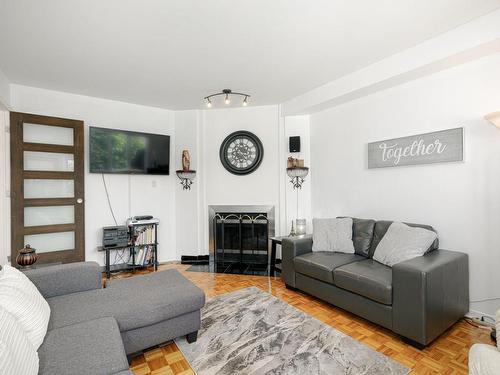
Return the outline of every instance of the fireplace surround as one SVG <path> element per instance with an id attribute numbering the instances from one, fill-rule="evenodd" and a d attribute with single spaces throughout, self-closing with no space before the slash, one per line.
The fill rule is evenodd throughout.
<path id="1" fill-rule="evenodd" d="M 269 274 L 269 257 L 270 251 L 269 238 L 275 235 L 275 225 L 274 206 L 260 205 L 210 205 L 209 210 L 209 247 L 211 268 L 215 272 L 250 274 Z"/>

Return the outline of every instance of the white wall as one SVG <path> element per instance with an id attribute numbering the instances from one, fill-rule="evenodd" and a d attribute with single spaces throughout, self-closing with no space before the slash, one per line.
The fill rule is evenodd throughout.
<path id="1" fill-rule="evenodd" d="M 88 172 L 88 126 L 96 126 L 171 135 L 171 161 L 177 161 L 173 154 L 175 141 L 174 115 L 172 111 L 101 99 L 16 85 L 11 85 L 11 106 L 16 111 L 83 120 L 85 124 L 85 200 L 86 260 L 95 260 L 103 264 L 103 254 L 97 252 L 96 247 L 102 243 L 102 226 L 114 225 L 108 206 L 101 176 L 100 174 L 92 174 Z M 159 261 L 176 260 L 175 235 L 175 197 L 177 180 L 174 162 L 171 166 L 171 176 L 129 175 L 105 175 L 114 211 L 119 224 L 123 224 L 127 217 L 134 215 L 149 214 L 153 215 L 161 220 L 159 232 Z"/>
<path id="2" fill-rule="evenodd" d="M 7 78 L 1 70 L 0 71 L 0 108 L 2 105 L 6 108 L 10 108 L 10 84 Z"/>
<path id="3" fill-rule="evenodd" d="M 500 305 L 500 299 L 490 302 L 473 302 L 500 297 L 498 285 L 498 271 L 500 264 L 500 194 L 500 131 L 483 119 L 484 114 L 500 109 L 500 53 L 460 66 L 311 115 L 312 212 L 314 217 L 348 215 L 367 218 L 401 220 L 432 225 L 438 230 L 442 248 L 469 253 L 471 309 L 492 315 Z M 367 142 L 451 128 L 461 126 L 465 127 L 465 162 L 367 170 Z"/>
<path id="4" fill-rule="evenodd" d="M 236 205 L 241 204 L 277 205 L 279 190 L 277 184 L 279 170 L 278 155 L 278 106 L 263 106 L 232 109 L 218 109 L 205 111 L 205 120 L 204 124 L 205 134 L 203 141 L 206 146 L 204 157 L 207 177 L 206 186 L 206 197 L 208 205 L 232 204 Z M 261 165 L 256 171 L 248 175 L 242 176 L 233 175 L 226 170 L 220 162 L 219 153 L 220 146 L 226 136 L 237 130 L 247 130 L 257 135 L 260 139 L 264 148 L 264 155 Z"/>
<path id="5" fill-rule="evenodd" d="M 203 163 L 205 174 L 205 198 L 203 204 L 203 210 L 210 205 L 271 205 L 275 207 L 276 223 L 276 231 L 279 227 L 279 200 L 280 158 L 278 145 L 279 133 L 279 112 L 277 106 L 264 106 L 228 109 L 215 109 L 203 111 L 204 115 L 202 134 L 202 142 L 204 146 Z M 237 130 L 247 130 L 258 136 L 263 144 L 264 154 L 261 164 L 258 169 L 249 175 L 241 176 L 233 175 L 226 170 L 221 163 L 219 155 L 220 146 L 226 136 Z M 208 247 L 208 213 L 205 209 L 203 213 L 204 226 L 203 231 L 205 236 L 202 244 Z"/>
<path id="6" fill-rule="evenodd" d="M 307 219 L 307 232 L 312 234 L 311 205 L 311 175 L 307 175 L 301 189 L 294 189 L 286 173 L 287 161 L 288 157 L 303 159 L 306 167 L 311 167 L 310 151 L 309 116 L 305 116 L 290 116 L 283 118 L 283 138 L 280 140 L 283 144 L 283 156 L 280 158 L 282 162 L 280 169 L 281 177 L 284 183 L 284 196 L 282 200 L 282 204 L 284 211 L 283 217 L 286 217 L 286 222 L 282 224 L 282 234 L 289 234 L 291 227 L 292 221 L 298 218 Z M 298 153 L 289 153 L 289 136 L 300 136 L 301 144 L 301 151 Z"/>
<path id="7" fill-rule="evenodd" d="M 202 213 L 201 201 L 203 196 L 203 170 L 200 163 L 202 151 L 200 143 L 201 115 L 201 111 L 192 110 L 190 111 L 181 111 L 175 112 L 176 137 L 175 152 L 173 163 L 171 164 L 173 169 L 182 169 L 182 163 L 181 159 L 182 151 L 188 149 L 191 162 L 190 169 L 198 171 L 190 190 L 183 190 L 180 180 L 177 181 L 176 190 L 176 237 L 177 259 L 180 259 L 181 255 L 197 255 L 204 254 L 204 247 L 201 243 L 203 236 L 201 232 L 203 227 L 200 222 Z"/>
<path id="8" fill-rule="evenodd" d="M 302 152 L 298 155 L 309 163 L 308 134 L 308 116 L 298 116 L 280 120 L 278 106 L 182 111 L 174 112 L 161 109 L 17 85 L 11 85 L 12 109 L 16 111 L 84 120 L 85 124 L 85 147 L 86 169 L 85 175 L 86 247 L 86 259 L 103 263 L 103 255 L 95 250 L 101 243 L 101 227 L 114 224 L 108 208 L 101 175 L 88 173 L 88 126 L 94 126 L 151 132 L 171 135 L 171 176 L 105 175 L 115 215 L 121 224 L 131 215 L 151 214 L 161 219 L 159 257 L 160 261 L 179 259 L 181 255 L 208 254 L 208 205 L 273 205 L 275 209 L 277 234 L 288 233 L 290 221 L 296 217 L 296 192 L 292 189 L 284 170 L 288 153 L 288 135 L 298 135 L 302 136 Z M 264 158 L 259 168 L 252 174 L 245 176 L 235 176 L 224 169 L 219 158 L 219 147 L 226 136 L 237 130 L 247 130 L 256 134 L 263 142 Z M 191 155 L 191 168 L 197 170 L 197 176 L 191 190 L 183 191 L 174 170 L 181 168 L 181 151 L 188 148 Z M 300 194 L 299 216 L 310 219 L 310 183 L 308 180 Z"/>
<path id="9" fill-rule="evenodd" d="M 192 161 L 192 168 L 197 170 L 197 175 L 191 191 L 183 191 L 179 184 L 176 194 L 177 248 L 178 259 L 182 255 L 191 255 L 208 254 L 208 205 L 271 205 L 275 207 L 275 225 L 276 234 L 289 233 L 291 220 L 296 218 L 296 191 L 293 190 L 285 171 L 288 154 L 288 136 L 293 135 L 300 135 L 302 139 L 302 152 L 293 156 L 303 158 L 309 164 L 309 116 L 298 116 L 280 119 L 278 106 L 262 106 L 256 107 L 183 111 L 175 113 L 176 135 L 176 165 L 180 168 L 180 156 L 183 149 L 189 149 Z M 226 136 L 237 130 L 247 130 L 257 135 L 263 143 L 264 157 L 260 167 L 254 172 L 245 176 L 237 176 L 230 173 L 222 166 L 219 155 L 220 146 Z M 310 182 L 306 182 L 300 194 L 299 215 L 310 220 Z"/>

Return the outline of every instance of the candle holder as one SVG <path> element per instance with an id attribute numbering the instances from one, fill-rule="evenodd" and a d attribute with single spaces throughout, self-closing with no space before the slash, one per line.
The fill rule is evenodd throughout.
<path id="1" fill-rule="evenodd" d="M 306 219 L 296 219 L 296 231 L 295 231 L 297 236 L 305 235 L 306 233 Z"/>

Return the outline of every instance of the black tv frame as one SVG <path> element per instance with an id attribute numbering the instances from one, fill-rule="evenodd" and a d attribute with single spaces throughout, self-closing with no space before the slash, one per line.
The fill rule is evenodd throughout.
<path id="1" fill-rule="evenodd" d="M 164 176 L 170 175 L 170 154 L 171 148 L 170 135 L 154 133 L 141 132 L 126 130 L 112 128 L 108 128 L 93 126 L 89 126 L 88 141 L 89 139 L 89 151 L 88 155 L 89 169 L 89 173 L 106 174 L 138 175 Z M 100 129 L 105 130 L 116 131 L 124 133 L 142 135 L 148 135 L 159 136 L 168 138 L 169 151 L 168 158 L 168 168 L 167 173 L 145 173 L 130 171 L 125 172 L 117 171 L 108 171 L 110 172 L 96 171 L 91 169 L 91 155 L 92 151 L 90 139 L 90 135 L 91 129 Z"/>

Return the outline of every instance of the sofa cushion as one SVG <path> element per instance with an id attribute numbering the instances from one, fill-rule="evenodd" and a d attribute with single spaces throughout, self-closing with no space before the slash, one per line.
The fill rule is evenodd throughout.
<path id="1" fill-rule="evenodd" d="M 334 277 L 334 284 L 341 288 L 355 293 L 380 303 L 387 305 L 392 305 L 392 269 L 371 259 L 365 259 L 365 260 L 345 265 L 337 268 L 333 271 Z"/>
<path id="2" fill-rule="evenodd" d="M 320 251 L 327 251 L 347 253 L 354 253 L 355 251 L 352 239 L 352 234 L 353 220 L 349 216 L 344 218 L 313 218 L 313 239 L 312 250 L 313 252 Z"/>
<path id="3" fill-rule="evenodd" d="M 333 284 L 333 270 L 343 265 L 365 259 L 364 257 L 354 254 L 350 254 L 325 251 L 323 252 L 312 252 L 304 254 L 294 258 L 294 263 L 295 271 L 300 273 L 325 282 Z"/>
<path id="4" fill-rule="evenodd" d="M 369 219 L 365 219 L 353 218 L 353 236 L 352 238 L 356 254 L 361 255 L 367 257 L 369 256 L 370 249 L 373 238 L 374 231 L 375 225 L 375 220 Z"/>
<path id="5" fill-rule="evenodd" d="M 49 330 L 81 322 L 104 317 L 115 317 L 121 332 L 150 325 L 201 309 L 204 305 L 205 297 L 204 292 L 175 270 L 167 270 L 126 279 L 112 281 L 108 287 L 104 289 L 88 291 L 50 298 L 48 300 L 51 310 L 51 318 L 49 322 Z"/>
<path id="6" fill-rule="evenodd" d="M 373 239 L 370 249 L 369 258 L 373 257 L 375 250 L 379 243 L 386 233 L 388 229 L 393 222 L 394 221 L 386 221 L 382 220 L 376 222 L 375 225 Z M 404 225 L 405 224 L 411 227 L 418 227 L 422 228 L 436 232 L 432 226 L 422 224 L 406 223 L 405 221 Z M 436 239 L 429 248 L 427 252 L 438 249 L 439 247 L 439 240 L 437 237 Z"/>
<path id="7" fill-rule="evenodd" d="M 81 375 L 114 374 L 118 372 L 128 370 L 128 363 L 118 327 L 114 318 L 102 318 L 52 330 L 48 332 L 43 343 L 38 352 L 40 360 L 39 375 Z"/>
<path id="8" fill-rule="evenodd" d="M 411 227 L 403 223 L 393 222 L 379 243 L 373 255 L 373 259 L 390 267 L 398 263 L 424 255 L 428 250 L 437 237 L 436 232 L 418 227 Z"/>

